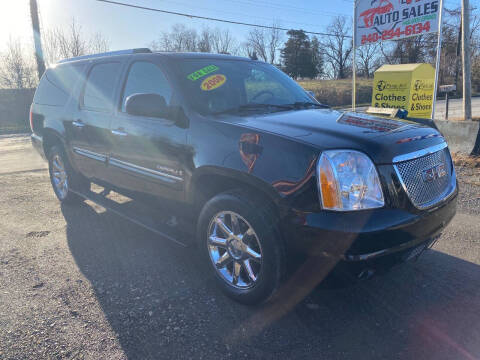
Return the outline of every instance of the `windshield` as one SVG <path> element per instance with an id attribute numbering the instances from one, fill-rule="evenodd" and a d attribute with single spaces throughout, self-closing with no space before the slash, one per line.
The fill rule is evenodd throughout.
<path id="1" fill-rule="evenodd" d="M 178 79 L 188 105 L 195 111 L 204 115 L 213 115 L 244 110 L 277 111 L 293 109 L 295 104 L 304 104 L 319 105 L 299 85 L 284 73 L 273 66 L 268 64 L 254 61 L 214 59 L 183 59 L 178 64 Z"/>

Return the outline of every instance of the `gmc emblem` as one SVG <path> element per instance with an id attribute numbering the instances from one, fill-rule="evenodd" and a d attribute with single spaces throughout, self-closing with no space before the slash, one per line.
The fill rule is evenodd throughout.
<path id="1" fill-rule="evenodd" d="M 431 182 L 435 180 L 443 177 L 447 175 L 446 171 L 445 166 L 444 164 L 440 164 L 430 168 L 422 171 L 422 177 L 424 182 Z"/>

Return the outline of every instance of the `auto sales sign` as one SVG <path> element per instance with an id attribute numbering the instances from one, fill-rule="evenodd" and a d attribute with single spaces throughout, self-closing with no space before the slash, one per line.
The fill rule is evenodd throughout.
<path id="1" fill-rule="evenodd" d="M 356 46 L 387 40 L 396 40 L 408 37 L 420 35 L 438 31 L 438 25 L 440 10 L 440 0 L 356 0 L 356 37 L 355 42 Z"/>

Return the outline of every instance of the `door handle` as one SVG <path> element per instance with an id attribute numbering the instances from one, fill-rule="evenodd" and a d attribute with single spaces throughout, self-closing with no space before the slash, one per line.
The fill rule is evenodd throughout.
<path id="1" fill-rule="evenodd" d="M 73 121 L 72 124 L 74 126 L 78 128 L 82 128 L 86 125 L 80 120 L 75 120 L 77 121 Z"/>
<path id="2" fill-rule="evenodd" d="M 120 136 L 124 137 L 128 135 L 127 133 L 121 130 L 111 130 L 111 132 L 113 135 Z"/>

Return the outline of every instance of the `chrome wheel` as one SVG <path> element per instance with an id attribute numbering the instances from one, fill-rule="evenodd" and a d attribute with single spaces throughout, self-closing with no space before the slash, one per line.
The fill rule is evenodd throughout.
<path id="1" fill-rule="evenodd" d="M 52 160 L 52 177 L 54 186 L 57 193 L 60 199 L 65 199 L 68 193 L 68 180 L 66 171 L 64 163 L 60 155 L 56 153 Z"/>
<path id="2" fill-rule="evenodd" d="M 262 249 L 258 238 L 253 228 L 243 217 L 236 213 L 231 211 L 222 211 L 214 216 L 211 220 L 208 228 L 207 241 L 208 250 L 212 264 L 220 276 L 230 285 L 243 289 L 251 287 L 255 284 L 261 271 L 262 265 Z"/>

